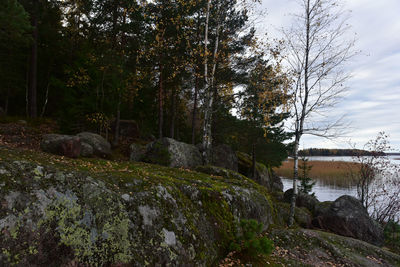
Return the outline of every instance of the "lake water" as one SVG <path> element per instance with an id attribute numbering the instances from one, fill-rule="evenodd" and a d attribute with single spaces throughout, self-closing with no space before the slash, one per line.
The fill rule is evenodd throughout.
<path id="1" fill-rule="evenodd" d="M 312 156 L 308 157 L 305 157 L 311 161 L 336 161 L 353 162 L 357 160 L 353 157 L 349 156 Z M 391 163 L 398 164 L 400 164 L 400 156 L 398 155 L 392 155 L 387 157 L 390 159 Z"/>
<path id="2" fill-rule="evenodd" d="M 343 195 L 348 195 L 352 196 L 357 197 L 357 190 L 355 186 L 347 188 L 339 187 L 323 184 L 317 180 L 313 188 L 313 191 L 319 201 L 334 201 L 339 197 Z M 307 158 L 311 161 L 338 161 L 353 162 L 355 158 L 348 156 L 315 156 Z M 285 191 L 293 187 L 293 180 L 282 177 L 281 178 L 284 187 L 284 191 Z M 400 156 L 396 155 L 397 156 L 389 156 L 390 161 L 396 164 L 400 164 Z"/>
<path id="3" fill-rule="evenodd" d="M 331 186 L 323 184 L 317 181 L 313 188 L 313 191 L 318 200 L 322 202 L 323 201 L 333 201 L 337 199 L 339 197 L 343 195 L 350 195 L 355 197 L 357 196 L 357 192 L 356 187 L 347 188 Z M 293 186 L 293 180 L 281 177 L 281 178 L 284 188 L 283 190 L 285 191 L 292 188 Z"/>

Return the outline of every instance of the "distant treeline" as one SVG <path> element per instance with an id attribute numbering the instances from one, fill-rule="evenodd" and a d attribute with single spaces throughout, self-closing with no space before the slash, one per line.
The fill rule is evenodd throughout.
<path id="1" fill-rule="evenodd" d="M 363 156 L 367 156 L 376 155 L 377 152 L 363 150 L 355 149 L 334 149 L 314 148 L 310 148 L 308 149 L 304 149 L 299 151 L 299 155 L 302 156 L 358 156 L 356 155 Z M 379 153 L 382 154 L 384 153 Z"/>

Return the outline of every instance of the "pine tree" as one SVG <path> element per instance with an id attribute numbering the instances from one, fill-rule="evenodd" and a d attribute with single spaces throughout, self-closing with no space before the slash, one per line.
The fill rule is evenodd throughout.
<path id="1" fill-rule="evenodd" d="M 310 194 L 312 191 L 313 186 L 317 183 L 309 177 L 309 173 L 312 168 L 312 165 L 309 165 L 309 159 L 303 156 L 301 159 L 301 164 L 299 165 L 300 173 L 299 179 L 300 181 L 299 191 L 304 193 L 306 194 Z M 314 196 L 314 192 L 310 195 Z"/>

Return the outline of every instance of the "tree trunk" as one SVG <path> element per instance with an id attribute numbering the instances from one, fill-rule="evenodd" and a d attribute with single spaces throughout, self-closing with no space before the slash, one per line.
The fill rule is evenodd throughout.
<path id="1" fill-rule="evenodd" d="M 256 177 L 256 162 L 255 147 L 255 143 L 253 143 L 252 146 L 252 178 L 255 179 Z"/>
<path id="2" fill-rule="evenodd" d="M 289 220 L 288 225 L 289 227 L 293 225 L 294 221 L 295 210 L 297 194 L 297 189 L 298 169 L 298 152 L 300 137 L 300 135 L 297 131 L 296 133 L 294 149 L 294 166 L 293 185 L 293 194 L 291 200 L 290 207 Z"/>
<path id="3" fill-rule="evenodd" d="M 217 60 L 216 60 L 218 52 L 219 40 L 220 33 L 221 23 L 219 22 L 216 29 L 216 36 L 213 57 L 213 65 L 211 73 L 209 76 L 205 75 L 206 79 L 206 86 L 205 91 L 206 95 L 205 106 L 205 114 L 203 132 L 203 159 L 205 164 L 208 164 L 210 160 L 210 156 L 212 147 L 212 119 L 213 111 L 214 89 L 214 80 L 216 68 Z M 210 2 L 208 2 L 208 17 L 209 15 L 209 6 Z M 207 36 L 206 40 L 208 41 L 208 31 L 206 31 Z M 207 66 L 207 62 L 205 63 L 205 70 Z M 207 21 L 207 30 L 208 28 L 208 19 Z M 207 52 L 204 53 L 207 55 Z"/>
<path id="4" fill-rule="evenodd" d="M 159 138 L 162 138 L 163 136 L 163 93 L 163 67 L 161 62 L 159 67 L 160 69 L 159 85 L 158 98 L 158 109 L 159 107 L 158 114 L 158 134 Z"/>
<path id="5" fill-rule="evenodd" d="M 198 95 L 199 83 L 197 73 L 196 71 L 195 85 L 194 98 L 193 110 L 192 117 L 192 143 L 194 146 L 195 142 L 195 132 L 197 107 L 197 99 Z"/>
<path id="6" fill-rule="evenodd" d="M 38 38 L 38 0 L 33 0 L 32 24 L 33 29 L 32 38 L 33 40 L 31 49 L 30 62 L 29 84 L 28 93 L 28 116 L 32 118 L 37 118 L 37 60 Z"/>
<path id="7" fill-rule="evenodd" d="M 5 117 L 8 113 L 9 105 L 10 89 L 9 86 L 7 90 L 7 95 L 5 100 L 4 111 L 4 112 Z"/>
<path id="8" fill-rule="evenodd" d="M 120 124 L 120 113 L 121 101 L 122 95 L 121 97 L 121 92 L 119 92 L 117 108 L 117 111 L 115 124 L 113 145 L 114 147 L 118 146 L 119 142 Z"/>
<path id="9" fill-rule="evenodd" d="M 40 117 L 42 118 L 43 117 L 47 106 L 48 100 L 49 91 L 50 81 L 48 80 L 47 86 L 46 88 L 45 101 L 43 105 L 42 110 Z"/>
<path id="10" fill-rule="evenodd" d="M 201 62 L 199 58 L 197 57 L 196 56 L 195 63 L 196 61 L 195 72 L 195 85 L 193 105 L 192 122 L 192 144 L 195 145 L 196 129 L 195 130 L 196 124 L 196 120 L 197 112 L 199 84 L 200 66 Z M 201 24 L 201 19 L 200 12 L 198 16 L 197 35 L 197 40 L 199 45 L 201 41 L 200 39 L 201 37 L 201 32 L 200 28 Z"/>
<path id="11" fill-rule="evenodd" d="M 203 149 L 203 160 L 205 165 L 209 163 L 209 148 L 211 145 L 211 137 L 208 131 L 208 122 L 210 114 L 209 105 L 209 89 L 208 66 L 208 40 L 209 20 L 210 12 L 211 0 L 208 0 L 207 4 L 206 19 L 205 29 L 204 42 L 204 83 L 205 81 L 204 91 L 206 95 L 205 104 L 203 132 L 203 143 L 202 141 Z"/>
<path id="12" fill-rule="evenodd" d="M 175 129 L 176 111 L 176 90 L 173 88 L 171 91 L 171 104 L 170 111 L 171 115 L 170 130 L 170 136 L 173 140 L 175 136 Z"/>
<path id="13" fill-rule="evenodd" d="M 292 196 L 290 210 L 288 226 L 292 226 L 294 221 L 295 207 L 296 203 L 297 191 L 298 167 L 298 151 L 301 137 L 303 133 L 304 126 L 304 122 L 306 117 L 306 111 L 308 102 L 309 92 L 309 84 L 308 86 L 309 78 L 309 68 L 310 46 L 310 0 L 307 0 L 306 9 L 306 41 L 305 48 L 304 79 L 304 100 L 302 104 L 302 108 L 300 116 L 297 120 L 295 135 L 294 158 L 294 166 L 293 189 L 293 194 Z"/>

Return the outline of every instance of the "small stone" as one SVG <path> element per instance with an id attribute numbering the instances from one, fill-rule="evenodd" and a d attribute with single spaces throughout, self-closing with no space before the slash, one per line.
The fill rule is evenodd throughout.
<path id="1" fill-rule="evenodd" d="M 123 197 L 121 198 L 127 202 L 131 201 L 130 200 L 130 196 L 128 194 L 124 194 L 120 197 Z"/>
<path id="2" fill-rule="evenodd" d="M 164 227 L 162 230 L 164 234 L 164 241 L 167 245 L 172 246 L 176 245 L 176 236 L 174 232 L 166 230 Z"/>

